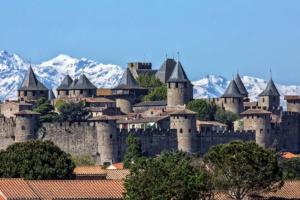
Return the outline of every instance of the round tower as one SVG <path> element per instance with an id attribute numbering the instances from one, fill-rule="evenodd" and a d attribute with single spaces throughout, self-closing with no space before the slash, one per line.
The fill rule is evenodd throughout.
<path id="1" fill-rule="evenodd" d="M 15 114 L 16 116 L 16 125 L 15 138 L 15 142 L 23 142 L 31 140 L 36 138 L 36 133 L 38 130 L 39 117 L 40 113 L 35 112 L 28 110 L 23 110 Z"/>
<path id="2" fill-rule="evenodd" d="M 277 89 L 272 79 L 270 79 L 264 91 L 259 94 L 259 99 L 258 104 L 262 109 L 270 111 L 274 113 L 278 112 L 280 109 L 280 94 Z"/>
<path id="3" fill-rule="evenodd" d="M 167 105 L 170 107 L 174 107 L 180 105 L 184 105 L 188 103 L 193 97 L 193 85 L 192 85 L 187 77 L 186 73 L 185 73 L 181 64 L 178 60 L 169 79 L 167 82 Z"/>
<path id="4" fill-rule="evenodd" d="M 98 149 L 99 159 L 97 160 L 98 164 L 104 165 L 105 164 L 111 164 L 117 162 L 117 151 L 116 147 L 117 135 L 117 128 L 116 121 L 108 118 L 109 117 L 104 117 L 104 118 L 95 122 L 96 123 L 97 139 Z"/>
<path id="5" fill-rule="evenodd" d="M 194 137 L 196 133 L 197 129 L 196 128 L 196 113 L 186 109 L 174 112 L 170 114 L 170 128 L 172 129 L 176 129 L 177 133 L 178 149 L 184 152 L 188 152 L 190 153 L 195 152 L 195 144 L 193 144 L 195 138 Z"/>
<path id="6" fill-rule="evenodd" d="M 227 111 L 229 111 L 235 113 L 239 115 L 243 110 L 243 103 L 244 95 L 240 93 L 240 92 L 236 83 L 235 80 L 232 80 L 224 93 L 221 97 L 222 103 L 222 107 Z"/>
<path id="7" fill-rule="evenodd" d="M 131 101 L 127 98 L 123 97 L 125 98 L 116 98 L 116 107 L 119 107 L 122 113 L 127 114 L 131 112 L 132 112 L 132 106 Z"/>
<path id="8" fill-rule="evenodd" d="M 255 139 L 257 144 L 265 148 L 269 148 L 272 144 L 271 129 L 271 112 L 261 109 L 249 109 L 242 113 L 244 125 L 244 130 L 247 131 L 255 131 Z"/>

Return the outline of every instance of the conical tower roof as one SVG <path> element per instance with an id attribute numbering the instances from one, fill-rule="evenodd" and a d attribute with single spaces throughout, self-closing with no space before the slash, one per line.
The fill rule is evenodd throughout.
<path id="1" fill-rule="evenodd" d="M 69 89 L 82 90 L 90 90 L 97 89 L 97 87 L 91 83 L 89 79 L 83 74 L 79 77 L 79 79 L 74 80 L 70 86 Z"/>
<path id="2" fill-rule="evenodd" d="M 128 67 L 123 74 L 118 86 L 114 89 L 128 89 L 141 88 L 138 84 L 136 80 L 134 78 L 130 70 L 129 69 Z"/>
<path id="3" fill-rule="evenodd" d="M 189 80 L 182 66 L 180 61 L 177 61 L 177 62 L 169 79 L 168 82 L 189 82 Z"/>
<path id="4" fill-rule="evenodd" d="M 68 75 L 66 75 L 61 83 L 57 88 L 57 90 L 64 90 L 69 89 L 69 88 L 73 81 L 71 77 Z"/>
<path id="5" fill-rule="evenodd" d="M 49 92 L 49 100 L 51 100 L 55 99 L 55 96 L 52 89 L 50 89 Z"/>
<path id="6" fill-rule="evenodd" d="M 33 71 L 32 67 L 30 66 L 28 71 L 25 77 L 21 86 L 18 90 L 25 91 L 35 91 L 35 90 L 39 91 L 44 90 L 48 90 L 48 88 L 43 85 L 36 77 L 35 73 Z"/>
<path id="7" fill-rule="evenodd" d="M 236 83 L 235 80 L 232 80 L 227 88 L 225 92 L 221 97 L 224 98 L 240 98 L 244 97 L 240 92 Z"/>
<path id="8" fill-rule="evenodd" d="M 272 78 L 271 78 L 268 83 L 265 89 L 262 93 L 259 94 L 259 96 L 280 96 L 280 94 L 277 89 L 274 82 L 273 82 Z"/>
<path id="9" fill-rule="evenodd" d="M 176 63 L 177 62 L 173 59 L 169 58 L 167 58 L 163 63 L 158 71 L 157 70 L 156 76 L 162 83 L 166 83 L 169 79 L 175 67 Z"/>
<path id="10" fill-rule="evenodd" d="M 235 81 L 240 92 L 244 97 L 247 97 L 248 96 L 248 92 L 243 83 L 240 76 L 239 75 L 238 73 L 235 78 Z"/>

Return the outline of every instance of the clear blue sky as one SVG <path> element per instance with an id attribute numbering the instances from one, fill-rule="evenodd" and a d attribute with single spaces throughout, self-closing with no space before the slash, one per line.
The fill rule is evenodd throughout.
<path id="1" fill-rule="evenodd" d="M 246 74 L 265 78 L 269 78 L 269 69 L 272 68 L 274 78 L 277 82 L 289 84 L 300 84 L 300 1 L 296 0 L 153 0 L 34 0 L 0 0 L 0 49 L 19 54 L 35 63 L 51 58 L 60 53 L 68 54 L 77 57 L 84 57 L 105 63 L 114 63 L 124 67 L 128 61 L 151 61 L 157 68 L 164 59 L 166 54 L 176 57 L 176 52 L 180 50 L 180 58 L 189 76 L 193 80 L 200 78 L 208 74 L 217 74 L 230 78 L 238 69 L 242 75 Z"/>

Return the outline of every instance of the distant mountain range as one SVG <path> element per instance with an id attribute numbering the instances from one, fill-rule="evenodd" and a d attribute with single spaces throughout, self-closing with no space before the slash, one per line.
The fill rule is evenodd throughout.
<path id="1" fill-rule="evenodd" d="M 98 87 L 110 88 L 117 85 L 123 73 L 124 69 L 118 65 L 97 63 L 97 62 L 84 58 L 75 58 L 65 54 L 61 54 L 54 58 L 39 64 L 32 64 L 32 66 L 39 79 L 49 88 L 55 89 L 60 83 L 65 75 L 68 74 L 73 78 L 78 76 L 82 73 L 85 73 L 88 78 Z M 27 60 L 16 54 L 12 54 L 6 51 L 0 51 L 0 100 L 12 98 L 16 98 L 17 93 L 17 89 L 21 84 L 23 79 L 30 64 Z M 193 82 L 194 86 L 194 97 L 199 98 L 218 97 L 224 92 L 229 82 L 229 80 L 221 76 L 213 75 L 207 75 L 205 77 Z M 242 79 L 249 93 L 249 95 L 252 100 L 256 100 L 258 94 L 265 88 L 267 81 L 262 79 L 248 76 L 243 76 Z M 278 89 L 282 95 L 300 95 L 300 86 L 292 85 L 287 85 L 277 84 Z"/>

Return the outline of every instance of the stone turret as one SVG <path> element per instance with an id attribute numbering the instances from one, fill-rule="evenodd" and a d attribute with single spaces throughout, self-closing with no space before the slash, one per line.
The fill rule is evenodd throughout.
<path id="1" fill-rule="evenodd" d="M 140 87 L 134 78 L 130 70 L 127 68 L 122 77 L 120 81 L 118 86 L 112 89 L 112 95 L 115 97 L 116 101 L 116 106 L 120 108 L 121 112 L 125 114 L 132 112 L 132 105 L 136 103 L 140 100 L 141 96 L 148 94 L 148 90 L 142 87 Z"/>
<path id="2" fill-rule="evenodd" d="M 98 152 L 99 156 L 97 160 L 97 164 L 106 165 L 104 164 L 109 164 L 117 162 L 117 133 L 117 129 L 116 120 L 112 119 L 108 117 L 103 117 L 103 119 L 99 119 L 95 122 L 96 124 L 97 140 L 98 148 Z"/>
<path id="3" fill-rule="evenodd" d="M 287 103 L 287 111 L 290 112 L 295 112 L 300 113 L 300 96 L 285 96 L 285 99 Z"/>
<path id="4" fill-rule="evenodd" d="M 178 146 L 178 150 L 180 150 L 184 152 L 188 152 L 190 153 L 195 152 L 196 148 L 195 139 L 195 135 L 197 131 L 196 124 L 196 113 L 192 111 L 185 109 L 184 110 L 180 110 L 172 113 L 170 115 L 170 128 L 172 129 L 176 129 L 177 134 Z"/>
<path id="5" fill-rule="evenodd" d="M 255 139 L 257 144 L 263 147 L 267 148 L 271 146 L 272 145 L 272 141 L 271 140 L 275 137 L 271 137 L 272 130 L 271 129 L 271 112 L 261 109 L 249 109 L 240 114 L 243 116 L 244 128 L 245 131 L 255 131 Z"/>
<path id="6" fill-rule="evenodd" d="M 263 92 L 259 94 L 259 99 L 258 104 L 262 109 L 270 111 L 274 113 L 278 113 L 276 112 L 280 111 L 280 94 L 277 89 L 272 79 L 270 79 L 267 85 L 267 86 Z"/>
<path id="7" fill-rule="evenodd" d="M 248 92 L 244 84 L 241 79 L 240 75 L 238 74 L 237 74 L 234 80 L 235 80 L 235 81 L 240 92 L 240 95 L 241 93 L 244 97 L 245 98 L 249 97 L 248 96 Z"/>
<path id="8" fill-rule="evenodd" d="M 33 71 L 32 67 L 30 66 L 28 71 L 25 77 L 21 86 L 18 90 L 18 99 L 21 101 L 33 101 L 38 99 L 42 97 L 44 97 L 48 99 L 49 90 L 37 79 L 35 74 Z"/>
<path id="9" fill-rule="evenodd" d="M 25 142 L 31 140 L 36 139 L 36 134 L 38 130 L 39 118 L 40 113 L 35 112 L 28 110 L 23 110 L 15 114 L 16 116 L 16 125 L 15 138 L 15 142 Z"/>
<path id="10" fill-rule="evenodd" d="M 70 96 L 69 95 L 69 88 L 73 82 L 72 78 L 68 75 L 66 75 L 61 83 L 57 88 L 57 94 L 58 98 L 62 98 Z"/>
<path id="11" fill-rule="evenodd" d="M 180 62 L 181 61 L 177 61 L 172 73 L 167 82 L 167 106 L 170 107 L 175 107 L 179 105 L 184 105 L 188 103 L 193 97 L 193 86 L 189 80 Z"/>
<path id="12" fill-rule="evenodd" d="M 69 96 L 72 97 L 92 97 L 96 96 L 96 93 L 97 87 L 93 85 L 87 77 L 83 74 L 78 78 L 80 79 L 75 79 L 69 87 Z"/>
<path id="13" fill-rule="evenodd" d="M 243 101 L 244 95 L 241 94 L 235 81 L 236 80 L 232 80 L 227 88 L 225 92 L 221 97 L 222 101 L 222 105 L 225 110 L 228 111 L 235 113 L 239 115 L 243 110 Z"/>

